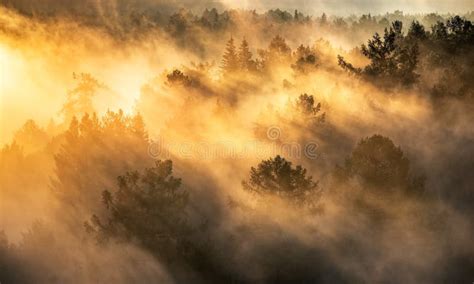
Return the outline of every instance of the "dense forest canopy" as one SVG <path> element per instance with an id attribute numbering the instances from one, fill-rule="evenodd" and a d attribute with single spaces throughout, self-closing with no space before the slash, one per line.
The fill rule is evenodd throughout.
<path id="1" fill-rule="evenodd" d="M 349 11 L 355 1 L 344 1 L 346 13 L 334 13 L 334 4 L 322 0 L 319 13 L 295 0 L 291 7 L 263 1 L 245 6 L 233 1 L 54 1 L 0 0 L 0 144 L 0 283 L 461 283 L 474 281 L 473 212 L 474 120 L 474 6 L 467 1 L 446 5 L 413 2 L 408 10 L 388 12 L 396 3 L 370 6 L 363 0 L 360 8 L 372 13 Z"/>

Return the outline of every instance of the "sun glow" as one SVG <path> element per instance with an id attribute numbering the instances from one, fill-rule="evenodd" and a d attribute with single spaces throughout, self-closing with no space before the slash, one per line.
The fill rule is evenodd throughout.
<path id="1" fill-rule="evenodd" d="M 0 95 L 2 95 L 6 84 L 11 79 L 9 75 L 11 73 L 7 71 L 10 69 L 10 60 L 8 52 L 4 46 L 0 45 L 0 83 L 0 91 L 1 89 Z"/>
<path id="2" fill-rule="evenodd" d="M 9 47 L 3 44 L 0 44 L 0 97 L 4 98 L 13 92 L 14 89 L 18 89 L 17 80 L 17 75 L 21 74 L 22 62 L 21 58 Z"/>

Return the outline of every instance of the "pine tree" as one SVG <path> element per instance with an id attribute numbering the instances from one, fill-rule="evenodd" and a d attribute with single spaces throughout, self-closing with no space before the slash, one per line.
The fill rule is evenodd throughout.
<path id="1" fill-rule="evenodd" d="M 148 135 L 142 117 L 138 114 L 131 117 L 120 110 L 117 112 L 107 111 L 103 117 L 86 114 L 79 120 L 74 116 L 71 120 L 70 126 L 64 135 L 64 140 L 59 151 L 55 156 L 55 174 L 52 185 L 56 196 L 63 206 L 61 210 L 66 210 L 65 218 L 74 218 L 90 211 L 98 209 L 97 197 L 98 191 L 111 186 L 117 177 L 126 170 L 143 167 L 153 163 L 148 151 L 149 143 Z"/>
<path id="2" fill-rule="evenodd" d="M 108 217 L 103 223 L 97 215 L 93 215 L 90 221 L 85 223 L 86 231 L 96 236 L 98 241 L 105 241 L 111 238 L 127 240 L 132 238 L 138 241 L 153 253 L 167 260 L 175 260 L 180 256 L 185 256 L 190 251 L 183 248 L 185 240 L 193 230 L 187 220 L 186 209 L 188 205 L 189 193 L 181 187 L 181 179 L 172 175 L 172 164 L 170 160 L 165 161 L 157 160 L 154 167 L 148 168 L 143 171 L 130 171 L 118 177 L 117 190 L 113 192 L 106 190 L 102 192 L 102 203 L 106 210 L 103 214 Z M 187 245 L 187 249 L 192 248 Z"/>
<path id="3" fill-rule="evenodd" d="M 427 34 L 423 25 L 422 25 L 417 21 L 413 21 L 408 32 L 408 37 L 411 39 L 425 40 L 427 38 Z"/>
<path id="4" fill-rule="evenodd" d="M 387 86 L 391 86 L 400 85 L 409 86 L 413 84 L 417 81 L 419 76 L 415 71 L 417 66 L 419 53 L 417 43 L 411 41 L 409 37 L 404 36 L 402 30 L 403 26 L 401 21 L 395 21 L 389 29 L 385 29 L 383 37 L 376 33 L 371 40 L 369 40 L 367 45 L 363 44 L 361 48 L 362 54 L 372 62 L 363 68 L 357 68 L 345 61 L 343 57 L 338 56 L 340 66 L 344 69 L 356 75 L 361 75 L 371 79 L 379 79 L 375 83 Z"/>
<path id="5" fill-rule="evenodd" d="M 337 165 L 336 177 L 342 181 L 347 181 L 355 177 L 365 189 L 386 196 L 387 194 L 399 192 L 415 197 L 421 197 L 425 190 L 424 184 L 425 180 L 425 176 L 412 173 L 410 162 L 399 146 L 396 146 L 390 138 L 379 135 L 373 135 L 373 136 L 361 139 L 353 151 L 351 155 L 347 158 L 343 167 Z"/>
<path id="6" fill-rule="evenodd" d="M 320 19 L 320 25 L 323 26 L 327 25 L 328 21 L 327 19 L 327 15 L 324 13 L 323 13 Z"/>
<path id="7" fill-rule="evenodd" d="M 252 57 L 252 53 L 250 52 L 248 42 L 244 39 L 241 44 L 239 50 L 238 56 L 239 66 L 242 70 L 246 71 L 250 71 L 252 69 L 253 65 Z"/>
<path id="8" fill-rule="evenodd" d="M 227 41 L 225 52 L 223 56 L 222 63 L 222 69 L 224 74 L 228 74 L 238 70 L 239 64 L 238 57 L 234 43 L 234 40 L 232 36 L 228 42 Z"/>
<path id="9" fill-rule="evenodd" d="M 305 204 L 313 206 L 319 197 L 320 189 L 319 191 L 318 182 L 313 181 L 312 177 L 307 175 L 307 170 L 298 164 L 295 168 L 291 162 L 278 155 L 274 158 L 271 158 L 267 160 L 263 160 L 257 167 L 251 167 L 249 179 L 242 182 L 243 189 L 259 195 L 272 195 L 280 197 L 299 205 Z"/>

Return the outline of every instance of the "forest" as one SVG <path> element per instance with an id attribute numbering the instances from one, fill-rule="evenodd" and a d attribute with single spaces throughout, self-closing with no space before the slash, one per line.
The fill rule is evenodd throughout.
<path id="1" fill-rule="evenodd" d="M 311 14 L 301 6 L 291 10 L 275 7 L 266 10 L 234 8 L 225 1 L 105 1 L 0 0 L 0 283 L 472 283 L 474 279 L 474 79 L 474 3 L 464 13 L 395 11 L 383 13 Z"/>

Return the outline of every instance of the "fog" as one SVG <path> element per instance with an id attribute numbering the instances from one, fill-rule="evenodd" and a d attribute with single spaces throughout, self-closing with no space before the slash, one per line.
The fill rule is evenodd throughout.
<path id="1" fill-rule="evenodd" d="M 2 1 L 0 8 L 0 53 L 1 71 L 0 98 L 0 214 L 0 283 L 86 283 L 111 281 L 121 283 L 352 283 L 356 282 L 407 283 L 468 282 L 474 280 L 473 207 L 474 133 L 470 125 L 473 118 L 473 46 L 472 3 L 429 1 L 257 1 L 88 1 Z"/>
<path id="2" fill-rule="evenodd" d="M 398 1 L 368 0 L 344 1 L 317 0 L 313 1 L 305 0 L 289 0 L 271 1 L 267 0 L 253 1 L 237 1 L 230 0 L 222 2 L 229 6 L 247 9 L 253 9 L 257 8 L 265 10 L 277 7 L 287 10 L 297 9 L 317 15 L 324 12 L 328 13 L 332 15 L 347 16 L 353 14 L 371 13 L 373 14 L 384 13 L 398 10 L 413 13 L 430 13 L 434 12 L 443 13 L 461 13 L 472 8 L 472 1 L 466 0 L 460 0 L 448 2 L 444 1 L 432 0 Z"/>

